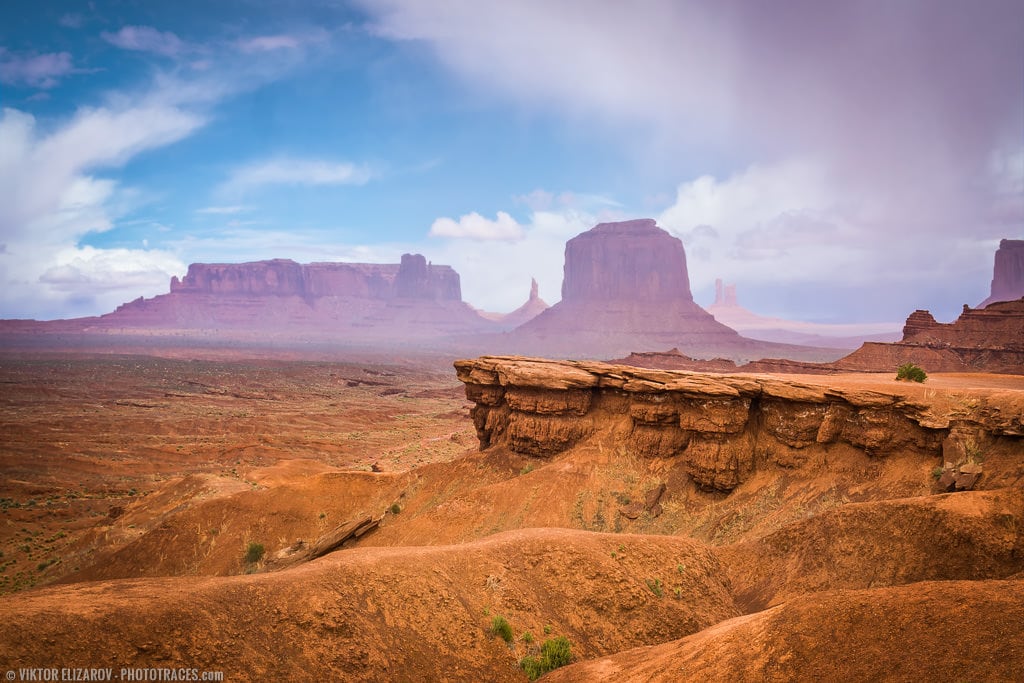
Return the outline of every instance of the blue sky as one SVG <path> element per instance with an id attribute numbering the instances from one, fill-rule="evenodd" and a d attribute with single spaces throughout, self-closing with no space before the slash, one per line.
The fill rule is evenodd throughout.
<path id="1" fill-rule="evenodd" d="M 461 272 L 464 299 L 480 308 L 507 312 L 524 301 L 532 275 L 549 304 L 559 299 L 564 241 L 601 221 L 649 216 L 684 241 L 695 298 L 708 305 L 716 276 L 737 284 L 741 303 L 764 315 L 830 322 L 899 321 L 917 307 L 947 320 L 986 297 L 997 240 L 1024 236 L 1024 10 L 1017 2 L 745 2 L 413 1 L 36 2 L 5 0 L 0 10 L 0 317 L 58 318 L 103 313 L 132 298 L 159 294 L 193 261 L 235 262 L 267 258 L 392 262 L 412 250 Z"/>

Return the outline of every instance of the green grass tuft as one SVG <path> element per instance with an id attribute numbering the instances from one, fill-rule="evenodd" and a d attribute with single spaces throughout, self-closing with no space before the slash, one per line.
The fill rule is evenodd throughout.
<path id="1" fill-rule="evenodd" d="M 910 362 L 898 366 L 896 380 L 908 380 L 921 383 L 925 381 L 927 377 L 926 373 L 923 369 L 916 365 Z"/>
<path id="2" fill-rule="evenodd" d="M 531 681 L 536 680 L 548 672 L 570 663 L 572 658 L 570 641 L 562 635 L 545 641 L 541 647 L 540 657 L 526 656 L 520 662 L 520 666 Z"/>

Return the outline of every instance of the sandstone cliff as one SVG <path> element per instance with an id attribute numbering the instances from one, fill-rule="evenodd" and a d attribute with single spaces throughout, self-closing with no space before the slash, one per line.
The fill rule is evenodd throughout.
<path id="1" fill-rule="evenodd" d="M 992 279 L 990 296 L 980 304 L 978 308 L 984 308 L 993 302 L 1014 300 L 1024 296 L 1024 240 L 1014 240 L 1004 239 L 996 252 Z"/>
<path id="2" fill-rule="evenodd" d="M 936 463 L 964 460 L 964 453 L 976 447 L 1021 449 L 1024 435 L 1024 406 L 1018 398 L 986 406 L 984 397 L 971 409 L 923 395 L 911 395 L 897 385 L 887 391 L 833 388 L 826 382 L 815 384 L 759 375 L 712 375 L 654 370 L 584 361 L 552 361 L 514 357 L 485 357 L 455 362 L 458 378 L 464 383 L 467 397 L 476 405 L 470 410 L 482 449 L 500 445 L 516 453 L 548 458 L 584 442 L 623 444 L 631 454 L 656 459 L 681 458 L 694 482 L 703 488 L 729 492 L 757 470 L 769 467 L 794 468 L 804 464 L 816 449 L 876 458 L 911 453 L 935 458 Z"/>

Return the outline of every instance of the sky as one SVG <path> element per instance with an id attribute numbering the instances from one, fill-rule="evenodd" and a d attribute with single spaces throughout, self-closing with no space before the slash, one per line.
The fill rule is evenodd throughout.
<path id="1" fill-rule="evenodd" d="M 1024 2 L 996 0 L 729 1 L 473 0 L 219 0 L 215 2 L 4 0 L 0 3 L 0 318 L 65 318 L 106 313 L 130 299 L 167 293 L 169 280 L 195 262 L 240 262 L 271 258 L 394 263 L 408 251 L 454 267 L 461 275 L 464 300 L 478 308 L 506 313 L 526 301 L 532 276 L 548 304 L 559 300 L 565 241 L 603 221 L 649 217 L 684 242 L 696 302 L 711 304 L 716 277 L 737 285 L 740 304 L 763 315 L 819 322 L 901 321 L 919 307 L 946 321 L 987 297 L 998 240 L 1024 237 Z"/>

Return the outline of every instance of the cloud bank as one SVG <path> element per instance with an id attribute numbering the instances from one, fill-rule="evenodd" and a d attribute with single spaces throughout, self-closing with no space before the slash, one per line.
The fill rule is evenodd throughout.
<path id="1" fill-rule="evenodd" d="M 1022 234 L 1024 205 L 1011 190 L 1024 170 L 1024 139 L 1024 6 L 1014 2 L 938 3 L 922 0 L 894 3 L 824 3 L 802 0 L 773 3 L 703 3 L 653 0 L 642 5 L 577 1 L 488 3 L 386 0 L 365 4 L 376 33 L 394 41 L 423 43 L 471 88 L 529 108 L 556 112 L 607 137 L 616 145 L 634 148 L 637 165 L 652 157 L 668 169 L 680 158 L 676 201 L 656 212 L 660 221 L 686 241 L 696 288 L 707 288 L 715 275 L 739 280 L 741 293 L 778 285 L 776 301 L 761 297 L 767 314 L 792 314 L 802 307 L 825 317 L 832 296 L 875 298 L 883 316 L 899 318 L 920 305 L 931 305 L 944 314 L 983 297 L 997 241 Z"/>

